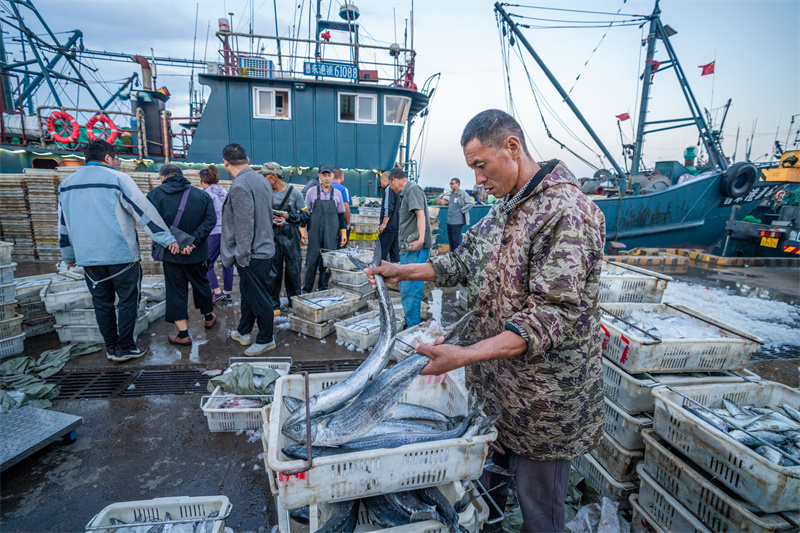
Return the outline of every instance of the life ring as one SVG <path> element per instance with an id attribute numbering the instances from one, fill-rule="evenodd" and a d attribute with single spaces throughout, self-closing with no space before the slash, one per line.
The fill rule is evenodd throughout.
<path id="1" fill-rule="evenodd" d="M 111 118 L 106 115 L 99 114 L 92 117 L 88 122 L 86 126 L 87 136 L 90 140 L 104 140 L 110 144 L 113 144 L 117 138 L 118 134 L 118 130 L 116 125 Z M 93 130 L 98 121 L 103 124 L 101 134 L 101 136 L 96 136 Z"/>
<path id="2" fill-rule="evenodd" d="M 78 140 L 80 136 L 80 126 L 73 116 L 66 112 L 62 111 L 54 111 L 49 117 L 47 123 L 47 129 L 52 139 L 63 144 L 70 144 Z M 64 125 L 64 132 L 66 132 L 71 125 L 72 131 L 71 135 L 68 137 L 55 132 L 55 124 L 56 120 L 62 121 Z"/>
<path id="3" fill-rule="evenodd" d="M 786 193 L 786 191 L 782 189 L 777 192 L 774 196 L 774 200 L 779 203 L 780 203 L 784 200 Z"/>
<path id="4" fill-rule="evenodd" d="M 739 162 L 730 166 L 722 175 L 720 180 L 719 191 L 721 195 L 731 198 L 738 198 L 747 195 L 755 183 L 757 178 L 758 172 L 754 164 L 749 162 Z"/>

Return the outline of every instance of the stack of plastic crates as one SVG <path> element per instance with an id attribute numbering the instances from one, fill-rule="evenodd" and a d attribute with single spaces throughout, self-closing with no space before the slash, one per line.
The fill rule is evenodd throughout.
<path id="1" fill-rule="evenodd" d="M 5 242 L 0 242 L 0 357 L 6 357 L 21 354 L 24 350 L 24 344 L 25 334 L 22 330 L 23 317 L 16 312 L 16 307 L 14 274 L 17 264 L 11 261 L 11 255 L 13 244 Z"/>
<path id="2" fill-rule="evenodd" d="M 643 436 L 646 447 L 645 460 L 638 468 L 641 483 L 639 496 L 632 497 L 634 531 L 690 531 L 723 533 L 765 531 L 796 531 L 800 520 L 800 459 L 786 452 L 795 449 L 793 444 L 780 446 L 765 442 L 756 444 L 771 449 L 778 459 L 774 462 L 729 435 L 734 428 L 729 420 L 725 431 L 709 423 L 710 417 L 725 409 L 723 399 L 733 402 L 738 406 L 773 409 L 781 413 L 784 405 L 800 411 L 800 391 L 773 382 L 762 381 L 756 383 L 724 384 L 678 387 L 661 387 L 654 390 L 655 404 L 654 429 L 645 431 Z M 737 425 L 748 435 L 763 439 L 763 435 Z"/>
<path id="3" fill-rule="evenodd" d="M 300 375 L 290 375 L 277 381 L 274 403 L 262 410 L 264 429 L 262 440 L 271 492 L 275 497 L 281 533 L 297 531 L 300 526 L 290 518 L 290 510 L 309 507 L 309 532 L 314 533 L 328 517 L 327 504 L 437 486 L 451 503 L 461 500 L 465 490 L 463 482 L 477 479 L 481 474 L 489 449 L 489 443 L 497 438 L 496 429 L 485 435 L 408 445 L 389 449 L 380 449 L 314 458 L 311 464 L 284 456 L 281 448 L 294 443 L 281 433 L 281 427 L 290 414 L 282 400 L 284 396 L 304 397 L 306 380 Z M 401 401 L 434 408 L 450 416 L 467 414 L 468 390 L 448 375 L 416 377 Z M 358 531 L 425 532 L 447 532 L 447 527 L 438 521 L 428 520 L 396 528 L 384 529 L 373 523 L 359 502 Z M 459 514 L 459 523 L 468 531 L 478 533 L 486 521 L 489 511 L 486 501 L 479 496 Z M 307 376 L 308 394 L 312 395 L 346 378 L 349 373 L 312 374 Z"/>
<path id="4" fill-rule="evenodd" d="M 53 263 L 58 262 L 61 258 L 59 242 L 59 230 L 57 204 L 58 206 L 58 180 L 54 169 L 24 169 L 26 180 L 26 190 L 30 212 L 30 219 L 32 225 L 37 259 Z"/>
<path id="5" fill-rule="evenodd" d="M 65 283 L 73 283 L 84 279 L 82 274 L 68 271 L 59 273 L 43 274 L 19 278 L 15 278 L 15 291 L 17 303 L 17 312 L 23 316 L 23 329 L 27 339 L 41 335 L 54 332 L 55 318 L 53 314 L 48 312 L 41 296 L 42 289 L 46 287 L 56 287 Z"/>

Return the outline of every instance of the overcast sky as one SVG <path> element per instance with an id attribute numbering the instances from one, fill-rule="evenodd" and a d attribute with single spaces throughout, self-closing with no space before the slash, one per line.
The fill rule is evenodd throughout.
<path id="1" fill-rule="evenodd" d="M 800 112 L 800 37 L 800 1 L 666 1 L 661 1 L 662 21 L 679 32 L 671 40 L 700 106 L 717 111 L 731 97 L 732 103 L 723 130 L 726 155 L 734 154 L 737 128 L 741 127 L 736 158 L 741 160 L 757 119 L 751 159 L 768 160 L 776 136 L 781 143 L 786 142 L 791 116 Z M 418 147 L 415 158 L 421 159 L 421 184 L 444 186 L 456 175 L 469 187 L 475 180 L 465 164 L 458 141 L 464 125 L 475 113 L 488 108 L 508 109 L 500 43 L 492 1 L 415 0 L 414 46 L 417 51 L 416 83 L 420 85 L 433 73 L 442 73 L 428 121 L 426 148 L 423 155 Z M 507 7 L 511 13 L 571 23 L 518 20 L 533 25 L 573 25 L 572 21 L 591 20 L 606 21 L 604 27 L 588 29 L 525 29 L 525 35 L 574 100 L 617 161 L 624 167 L 616 115 L 627 112 L 634 118 L 645 50 L 639 45 L 648 27 L 606 28 L 613 16 Z M 218 59 L 217 19 L 234 11 L 234 30 L 247 31 L 252 4 L 241 0 L 78 1 L 40 0 L 34 1 L 54 32 L 82 29 L 86 48 L 149 55 L 192 58 L 192 52 L 211 61 Z M 536 159 L 562 158 L 580 177 L 595 171 L 548 139 L 517 52 L 512 48 L 510 82 L 517 115 L 529 136 L 529 147 Z M 555 137 L 596 165 L 599 151 L 526 51 L 520 49 L 532 78 L 552 113 L 544 111 L 544 119 Z M 363 0 L 355 2 L 361 11 L 362 41 L 401 42 L 412 2 Z M 648 121 L 690 116 L 672 70 L 656 73 Z M 697 144 L 697 129 L 687 128 L 647 136 L 644 162 L 650 167 L 658 160 L 681 159 L 685 148 Z M 527 5 L 616 13 L 621 11 L 618 21 L 631 14 L 650 15 L 653 1 L 560 1 L 538 1 Z M 176 117 L 188 114 L 188 71 L 159 67 L 158 85 L 166 85 L 173 96 L 168 105 Z M 288 36 L 302 4 L 305 21 L 308 17 L 308 0 L 277 1 L 279 34 Z M 254 33 L 274 35 L 276 23 L 272 0 L 254 0 Z M 98 63 L 98 75 L 115 87 L 139 67 L 131 63 Z M 715 75 L 701 77 L 699 66 L 716 60 Z M 633 137 L 634 119 L 621 124 L 627 143 Z M 659 42 L 655 60 L 666 60 L 666 53 Z M 199 12 L 196 46 L 194 42 L 196 8 Z M 80 103 L 88 106 L 88 96 L 83 92 Z M 206 34 L 210 24 L 211 35 L 206 50 Z M 240 48 L 247 51 L 249 44 L 240 40 Z M 304 24 L 301 37 L 308 37 Z M 95 85 L 102 96 L 109 94 Z M 330 18 L 337 19 L 335 6 Z"/>

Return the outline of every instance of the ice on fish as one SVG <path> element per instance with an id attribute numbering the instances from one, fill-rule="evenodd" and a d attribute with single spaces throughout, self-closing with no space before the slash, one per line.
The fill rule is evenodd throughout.
<path id="1" fill-rule="evenodd" d="M 604 314 L 604 318 L 625 333 L 638 338 L 646 337 L 642 332 L 642 330 L 659 339 L 713 339 L 728 338 L 718 327 L 712 325 L 683 314 L 672 314 L 653 312 L 641 309 L 637 309 L 626 315 L 619 317 L 609 314 Z M 626 324 L 625 321 L 633 325 Z"/>

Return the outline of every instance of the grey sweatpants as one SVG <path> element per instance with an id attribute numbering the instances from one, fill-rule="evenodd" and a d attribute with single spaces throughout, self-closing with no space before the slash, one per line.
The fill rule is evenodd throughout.
<path id="1" fill-rule="evenodd" d="M 565 521 L 565 502 L 568 488 L 571 460 L 547 461 L 534 461 L 518 455 L 506 448 L 505 456 L 495 453 L 492 458 L 495 465 L 508 470 L 514 474 L 516 492 L 523 518 L 521 533 L 563 532 Z M 506 501 L 510 493 L 512 482 L 508 477 L 485 470 L 480 481 L 487 489 L 496 488 L 489 492 L 501 509 L 505 509 Z M 491 508 L 490 519 L 496 513 Z"/>

